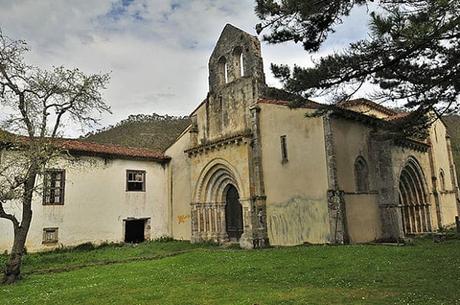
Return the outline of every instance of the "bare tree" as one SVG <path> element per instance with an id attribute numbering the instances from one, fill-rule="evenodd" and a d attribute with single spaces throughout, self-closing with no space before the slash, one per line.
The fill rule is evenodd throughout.
<path id="1" fill-rule="evenodd" d="M 1 156 L 0 163 L 0 218 L 11 221 L 14 233 L 14 239 L 10 255 L 5 268 L 2 282 L 8 284 L 16 282 L 21 277 L 21 264 L 25 249 L 25 244 L 32 218 L 32 206 L 33 196 L 39 192 L 39 179 L 50 160 L 62 153 L 58 138 L 62 136 L 62 128 L 64 124 L 76 124 L 90 125 L 96 122 L 94 113 L 110 112 L 110 108 L 104 103 L 100 90 L 105 89 L 109 79 L 109 74 L 97 74 L 87 75 L 77 69 L 66 69 L 62 67 L 56 67 L 50 70 L 44 70 L 25 63 L 24 54 L 29 50 L 25 42 L 7 37 L 0 31 L 0 107 L 6 115 L 1 126 L 9 132 L 0 131 Z"/>

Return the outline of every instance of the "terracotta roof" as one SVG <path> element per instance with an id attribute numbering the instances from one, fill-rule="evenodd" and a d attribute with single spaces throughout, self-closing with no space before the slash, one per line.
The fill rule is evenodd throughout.
<path id="1" fill-rule="evenodd" d="M 154 160 L 157 161 L 169 161 L 170 157 L 166 156 L 161 152 L 153 150 L 141 148 L 130 147 L 112 144 L 102 144 L 91 142 L 82 141 L 73 139 L 57 139 L 57 143 L 63 147 L 61 148 L 74 152 L 95 154 L 98 155 L 111 155 L 119 157 L 137 158 Z"/>
<path id="2" fill-rule="evenodd" d="M 405 118 L 411 114 L 410 112 L 401 112 L 399 113 L 398 113 L 387 118 L 384 120 L 391 121 L 395 121 Z"/>
<path id="3" fill-rule="evenodd" d="M 281 100 L 275 99 L 264 99 L 264 98 L 258 100 L 258 103 L 265 104 L 271 104 L 276 105 L 289 106 L 292 101 Z M 323 105 L 322 104 L 312 101 L 309 100 L 304 104 L 299 107 L 300 108 L 318 109 L 319 108 Z"/>
<path id="4" fill-rule="evenodd" d="M 353 113 L 367 116 L 369 116 L 348 108 L 353 106 L 360 105 L 364 105 L 382 112 L 388 115 L 388 117 L 380 120 L 391 122 L 406 118 L 411 112 L 398 112 L 391 109 L 378 104 L 372 101 L 365 99 L 361 98 L 359 99 L 351 100 L 337 104 L 338 108 L 349 111 Z M 290 101 L 274 99 L 263 99 L 258 99 L 258 103 L 267 104 L 272 104 L 276 105 L 289 106 Z M 309 100 L 306 104 L 298 108 L 318 109 L 323 106 L 329 106 L 324 104 L 323 104 Z"/>
<path id="5" fill-rule="evenodd" d="M 161 162 L 166 162 L 170 160 L 170 158 L 161 152 L 148 149 L 130 147 L 112 144 L 102 144 L 74 139 L 55 138 L 57 139 L 50 139 L 50 143 L 56 145 L 59 149 L 66 150 L 70 152 L 83 155 L 112 156 L 119 158 L 138 159 L 143 159 Z M 23 136 L 18 136 L 14 138 L 23 144 L 29 139 Z M 14 141 L 10 139 L 9 142 Z"/>
<path id="6" fill-rule="evenodd" d="M 369 107 L 382 112 L 390 116 L 392 116 L 397 114 L 399 113 L 389 108 L 383 106 L 370 100 L 362 98 L 357 99 L 343 102 L 337 104 L 337 106 L 344 108 L 346 108 L 354 106 L 365 105 Z"/>

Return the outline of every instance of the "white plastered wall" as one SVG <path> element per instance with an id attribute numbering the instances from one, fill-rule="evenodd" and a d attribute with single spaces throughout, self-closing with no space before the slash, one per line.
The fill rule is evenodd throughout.
<path id="1" fill-rule="evenodd" d="M 307 109 L 291 109 L 285 106 L 266 104 L 261 104 L 260 121 L 263 172 L 266 192 L 268 232 L 270 244 L 275 245 L 295 245 L 305 243 L 328 243 L 330 232 L 327 198 L 328 183 L 323 121 L 322 118 L 306 118 Z M 287 140 L 288 162 L 283 162 L 281 155 L 281 146 L 280 137 L 285 135 Z"/>
<path id="2" fill-rule="evenodd" d="M 71 163 L 62 159 L 48 167 L 53 168 L 65 169 L 65 195 L 64 206 L 42 206 L 42 198 L 39 194 L 35 195 L 33 202 L 33 218 L 26 245 L 28 251 L 46 250 L 60 245 L 69 246 L 76 245 L 87 242 L 99 243 L 104 242 L 120 242 L 124 240 L 124 220 L 130 218 L 150 218 L 150 230 L 146 230 L 151 239 L 157 238 L 168 234 L 167 173 L 167 166 L 151 161 L 112 159 L 105 159 L 97 157 L 80 157 L 77 162 Z M 126 170 L 141 170 L 146 171 L 146 185 L 145 192 L 126 192 Z M 13 235 L 11 222 L 0 218 L 0 251 L 10 250 Z M 57 244 L 49 245 L 42 244 L 43 228 L 58 228 L 59 240 Z M 19 215 L 21 205 L 14 205 L 8 209 Z"/>

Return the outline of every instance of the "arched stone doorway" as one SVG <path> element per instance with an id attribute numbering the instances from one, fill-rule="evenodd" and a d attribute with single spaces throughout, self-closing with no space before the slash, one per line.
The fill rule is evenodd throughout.
<path id="1" fill-rule="evenodd" d="M 192 242 L 201 242 L 206 241 L 225 242 L 229 240 L 236 241 L 240 240 L 244 233 L 246 220 L 244 220 L 244 212 L 249 208 L 244 206 L 244 198 L 248 197 L 244 192 L 241 181 L 235 169 L 227 162 L 221 159 L 215 159 L 203 168 L 197 183 L 194 195 L 194 202 L 191 202 Z"/>
<path id="2" fill-rule="evenodd" d="M 399 182 L 399 201 L 402 213 L 402 217 L 404 233 L 409 234 L 414 234 L 427 232 L 431 232 L 431 223 L 429 207 L 430 207 L 427 194 L 425 181 L 422 169 L 416 159 L 411 157 L 401 171 Z"/>
<path id="3" fill-rule="evenodd" d="M 243 232 L 243 211 L 242 206 L 239 201 L 239 196 L 238 191 L 235 186 L 230 184 L 226 190 L 225 199 L 226 230 L 228 237 L 231 241 L 239 241 Z"/>

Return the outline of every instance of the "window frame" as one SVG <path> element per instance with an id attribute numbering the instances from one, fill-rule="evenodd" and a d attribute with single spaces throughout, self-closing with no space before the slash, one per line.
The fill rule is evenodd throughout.
<path id="1" fill-rule="evenodd" d="M 281 137 L 280 135 L 280 139 L 281 153 L 282 163 L 285 163 L 289 161 L 288 156 L 288 148 L 287 139 L 287 135 L 282 135 Z"/>
<path id="2" fill-rule="evenodd" d="M 355 185 L 355 189 L 357 193 L 369 194 L 367 193 L 369 193 L 371 189 L 370 185 L 369 172 L 369 167 L 367 161 L 364 157 L 360 155 L 355 160 L 354 165 Z"/>
<path id="3" fill-rule="evenodd" d="M 447 191 L 447 187 L 445 173 L 443 169 L 441 167 L 439 173 L 440 188 L 442 192 L 446 192 Z"/>
<path id="4" fill-rule="evenodd" d="M 56 205 L 64 205 L 65 201 L 65 187 L 66 173 L 64 169 L 57 169 L 53 168 L 51 169 L 45 169 L 43 177 L 43 205 L 47 205 L 51 206 Z M 48 186 L 49 176 L 50 173 L 60 173 L 60 180 L 61 184 L 60 187 L 52 187 L 52 189 L 57 189 L 61 190 L 59 195 L 60 201 L 58 202 L 48 202 L 47 197 L 51 198 L 52 197 L 48 196 L 49 193 L 51 188 Z"/>
<path id="5" fill-rule="evenodd" d="M 59 228 L 57 227 L 50 227 L 48 228 L 43 228 L 42 244 L 57 244 L 59 241 Z M 48 232 L 53 232 L 55 235 L 55 239 L 49 240 L 47 238 L 47 233 L 50 233 Z"/>
<path id="6" fill-rule="evenodd" d="M 144 170 L 137 170 L 129 169 L 127 170 L 126 171 L 126 183 L 125 188 L 126 192 L 146 192 L 146 171 Z M 143 178 L 142 185 L 142 190 L 130 190 L 129 187 L 130 180 L 129 179 L 129 174 L 131 173 L 141 173 Z M 136 183 L 136 181 L 131 181 L 131 183 Z M 137 183 L 139 183 L 138 181 Z"/>

